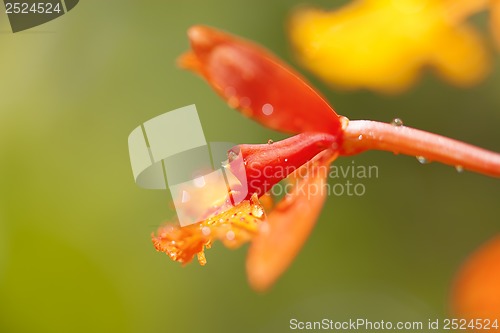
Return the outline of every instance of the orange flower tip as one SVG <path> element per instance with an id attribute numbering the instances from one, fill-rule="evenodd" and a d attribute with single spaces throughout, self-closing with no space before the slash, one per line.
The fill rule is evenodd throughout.
<path id="1" fill-rule="evenodd" d="M 213 51 L 214 48 L 223 43 L 227 42 L 231 39 L 229 35 L 222 31 L 207 26 L 198 25 L 188 28 L 188 37 L 192 48 L 194 52 L 199 56 L 203 56 L 208 54 Z"/>
<path id="2" fill-rule="evenodd" d="M 199 50 L 203 49 L 209 51 L 216 43 L 214 38 L 217 34 L 214 29 L 205 26 L 199 25 L 189 27 L 188 32 L 188 37 L 192 45 L 197 47 Z"/>
<path id="3" fill-rule="evenodd" d="M 177 59 L 177 64 L 180 68 L 193 71 L 194 72 L 200 72 L 201 70 L 201 64 L 200 62 L 194 53 L 190 52 L 187 52 L 183 54 Z"/>
<path id="4" fill-rule="evenodd" d="M 247 270 L 248 282 L 252 289 L 260 293 L 264 293 L 270 290 L 277 278 L 276 276 L 269 274 L 274 270 L 266 266 L 266 263 L 259 263 L 255 261 L 249 262 L 247 260 Z"/>

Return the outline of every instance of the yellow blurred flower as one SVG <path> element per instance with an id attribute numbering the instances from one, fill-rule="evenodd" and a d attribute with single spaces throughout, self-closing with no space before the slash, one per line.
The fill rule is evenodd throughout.
<path id="1" fill-rule="evenodd" d="M 485 8 L 488 4 L 487 0 L 359 0 L 331 12 L 314 9 L 301 9 L 295 12 L 290 19 L 289 30 L 290 37 L 299 59 L 306 67 L 325 81 L 334 85 L 350 89 L 365 88 L 386 92 L 397 92 L 408 88 L 417 80 L 422 69 L 429 66 L 448 82 L 461 86 L 472 85 L 482 80 L 489 71 L 490 65 L 490 56 L 479 33 L 464 21 L 468 16 Z"/>
<path id="2" fill-rule="evenodd" d="M 500 0 L 490 0 L 491 2 L 491 27 L 493 35 L 496 40 L 497 46 L 500 50 Z"/>

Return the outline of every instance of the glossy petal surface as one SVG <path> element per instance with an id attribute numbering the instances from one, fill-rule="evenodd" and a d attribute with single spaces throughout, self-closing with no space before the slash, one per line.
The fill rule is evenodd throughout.
<path id="1" fill-rule="evenodd" d="M 338 134 L 340 130 L 340 123 L 337 115 L 325 100 L 294 71 L 268 51 L 252 43 L 211 28 L 202 26 L 194 26 L 189 31 L 189 36 L 193 50 L 180 58 L 180 65 L 201 74 L 216 91 L 233 107 L 267 127 L 284 132 L 295 133 L 310 131 Z"/>

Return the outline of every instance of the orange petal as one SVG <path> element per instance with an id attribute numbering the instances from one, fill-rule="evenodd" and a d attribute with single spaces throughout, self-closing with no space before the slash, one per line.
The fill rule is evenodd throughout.
<path id="1" fill-rule="evenodd" d="M 294 189 L 280 202 L 276 206 L 268 215 L 267 223 L 260 224 L 259 233 L 254 239 L 250 247 L 246 265 L 249 282 L 256 291 L 266 291 L 289 266 L 309 236 L 324 203 L 327 192 L 324 188 L 328 173 L 328 166 L 336 156 L 331 151 L 325 151 L 307 164 L 298 169 L 290 178 L 296 181 Z"/>
<path id="2" fill-rule="evenodd" d="M 260 123 L 273 129 L 291 133 L 298 133 L 306 131 L 313 131 L 334 134 L 338 134 L 340 130 L 340 122 L 337 115 L 325 100 L 294 71 L 266 50 L 252 43 L 211 28 L 202 26 L 195 26 L 190 28 L 188 33 L 191 43 L 192 51 L 181 57 L 179 64 L 202 75 L 212 86 L 229 104 Z"/>
<path id="3" fill-rule="evenodd" d="M 500 233 L 469 257 L 459 272 L 453 289 L 452 300 L 453 312 L 456 318 L 475 319 L 484 319 L 489 319 L 493 322 L 495 318 L 500 326 Z M 500 329 L 491 329 L 483 331 L 496 332 L 500 332 Z M 478 329 L 475 331 L 482 331 Z"/>

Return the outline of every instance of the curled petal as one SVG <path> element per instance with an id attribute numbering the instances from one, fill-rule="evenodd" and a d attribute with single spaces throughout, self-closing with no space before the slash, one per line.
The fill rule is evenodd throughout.
<path id="1" fill-rule="evenodd" d="M 311 131 L 338 134 L 340 130 L 340 122 L 337 115 L 325 100 L 295 72 L 266 50 L 252 43 L 211 28 L 203 26 L 193 26 L 188 33 L 192 50 L 180 58 L 179 62 L 182 67 L 190 69 L 202 75 L 208 82 L 229 104 L 260 123 L 275 130 L 292 133 Z"/>
<path id="2" fill-rule="evenodd" d="M 164 252 L 173 260 L 184 264 L 189 263 L 197 254 L 200 265 L 205 265 L 206 261 L 204 253 L 204 248 L 210 248 L 211 244 L 216 240 L 222 241 L 224 245 L 230 248 L 235 248 L 252 239 L 256 234 L 259 226 L 265 219 L 265 213 L 255 194 L 250 200 L 245 200 L 236 206 L 225 211 L 200 223 L 190 225 L 183 227 L 171 224 L 160 227 L 156 235 L 152 234 L 152 240 L 157 251 Z"/>
<path id="3" fill-rule="evenodd" d="M 259 234 L 254 239 L 250 247 L 246 265 L 249 282 L 255 290 L 264 291 L 270 287 L 276 280 L 289 266 L 307 239 L 323 206 L 326 196 L 325 186 L 328 173 L 328 167 L 337 154 L 330 151 L 325 151 L 314 159 L 294 172 L 290 178 L 295 184 L 293 190 L 284 197 L 268 215 L 267 223 L 262 223 L 259 228 Z"/>
<path id="4" fill-rule="evenodd" d="M 328 149 L 336 149 L 341 146 L 337 137 L 327 134 L 306 132 L 278 142 L 270 142 L 267 144 L 244 144 L 237 146 L 230 151 L 235 154 L 242 155 L 244 163 L 238 165 L 246 170 L 234 170 L 235 174 L 245 174 L 249 195 L 256 193 L 259 197 L 270 190 L 275 184 L 287 177 L 291 173 L 306 163 L 323 150 Z"/>
<path id="5" fill-rule="evenodd" d="M 457 318 L 491 320 L 491 324 L 496 319 L 500 326 L 500 234 L 495 237 L 470 256 L 464 264 L 458 274 L 454 286 L 452 294 L 452 305 L 454 314 Z M 500 331 L 500 329 L 485 329 L 485 331 L 496 332 Z"/>

